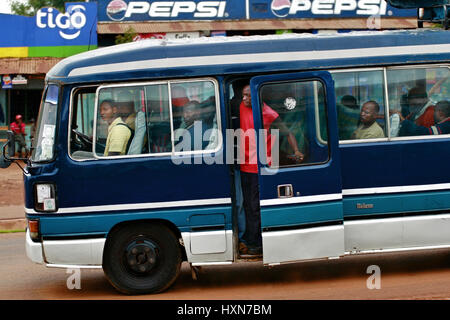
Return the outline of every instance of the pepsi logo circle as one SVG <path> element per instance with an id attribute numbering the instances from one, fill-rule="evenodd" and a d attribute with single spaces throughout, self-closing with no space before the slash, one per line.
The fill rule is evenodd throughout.
<path id="1" fill-rule="evenodd" d="M 273 14 L 278 17 L 283 18 L 281 17 L 286 17 L 289 13 L 291 6 L 291 1 L 289 0 L 273 0 L 271 4 L 271 9 Z"/>
<path id="2" fill-rule="evenodd" d="M 107 16 L 112 20 L 115 21 L 120 21 L 124 19 L 126 11 L 127 11 L 127 3 L 121 0 L 112 0 L 108 5 L 106 9 Z"/>

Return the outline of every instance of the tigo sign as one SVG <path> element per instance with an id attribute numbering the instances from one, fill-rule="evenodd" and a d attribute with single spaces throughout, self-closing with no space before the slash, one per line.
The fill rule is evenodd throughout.
<path id="1" fill-rule="evenodd" d="M 7 14 L 0 14 L 3 31 L 0 52 L 0 57 L 66 57 L 74 54 L 97 48 L 97 2 L 78 2 L 76 3 L 65 3 L 65 12 L 60 12 L 56 9 L 52 8 L 43 8 L 38 11 L 34 17 L 29 17 Z"/>
<path id="2" fill-rule="evenodd" d="M 60 36 L 64 39 L 69 40 L 73 40 L 80 36 L 82 28 L 86 25 L 87 21 L 86 12 L 86 8 L 82 5 L 73 5 L 68 7 L 67 13 L 60 13 L 52 8 L 44 8 L 39 10 L 36 15 L 36 27 L 43 29 L 48 28 L 52 29 L 57 28 Z"/>

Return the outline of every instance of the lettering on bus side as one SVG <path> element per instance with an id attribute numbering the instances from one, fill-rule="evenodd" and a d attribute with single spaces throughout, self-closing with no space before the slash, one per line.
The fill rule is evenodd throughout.
<path id="1" fill-rule="evenodd" d="M 356 206 L 357 209 L 370 209 L 374 208 L 374 205 L 372 204 L 361 203 L 357 203 Z"/>

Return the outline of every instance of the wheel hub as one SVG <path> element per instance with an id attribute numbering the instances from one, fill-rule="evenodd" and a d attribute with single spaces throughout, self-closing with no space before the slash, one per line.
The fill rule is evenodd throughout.
<path id="1" fill-rule="evenodd" d="M 126 266 L 133 272 L 141 275 L 145 274 L 149 272 L 157 265 L 158 261 L 158 256 L 159 248 L 156 244 L 149 240 L 137 240 L 129 244 L 126 250 L 125 255 Z"/>

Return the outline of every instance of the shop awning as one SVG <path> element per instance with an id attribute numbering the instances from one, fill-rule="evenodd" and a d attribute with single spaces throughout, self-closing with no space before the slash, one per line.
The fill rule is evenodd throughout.
<path id="1" fill-rule="evenodd" d="M 0 74 L 45 74 L 55 65 L 61 60 L 61 58 L 43 57 L 38 58 L 4 58 L 0 59 Z"/>
<path id="2" fill-rule="evenodd" d="M 305 30 L 318 29 L 338 30 L 339 29 L 369 29 L 371 22 L 366 18 L 343 18 L 339 19 L 305 19 L 281 20 L 221 21 L 188 21 L 166 22 L 159 21 L 147 22 L 98 22 L 98 34 L 122 34 L 126 32 L 131 28 L 137 33 L 181 32 L 195 31 L 230 30 L 268 30 L 291 29 L 301 29 Z M 404 29 L 417 28 L 417 18 L 380 18 L 380 29 Z"/>

